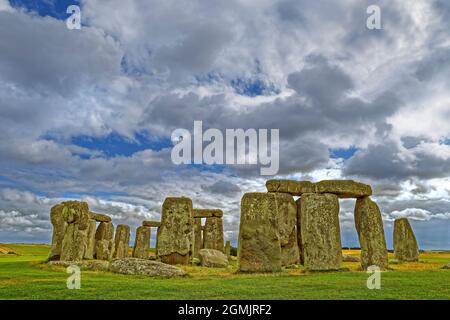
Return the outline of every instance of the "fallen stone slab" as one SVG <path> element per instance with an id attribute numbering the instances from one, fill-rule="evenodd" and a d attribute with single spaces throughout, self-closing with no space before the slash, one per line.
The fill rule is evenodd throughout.
<path id="1" fill-rule="evenodd" d="M 98 222 L 110 222 L 112 221 L 111 217 L 105 214 L 97 213 L 91 211 L 89 214 L 90 214 L 90 218 Z"/>
<path id="2" fill-rule="evenodd" d="M 323 180 L 315 184 L 316 188 L 316 193 L 329 193 L 337 195 L 340 198 L 359 198 L 373 195 L 372 194 L 372 190 L 369 185 L 353 181 L 354 180 Z"/>
<path id="3" fill-rule="evenodd" d="M 110 265 L 109 261 L 99 260 L 84 260 L 82 261 L 51 261 L 47 263 L 50 266 L 54 266 L 67 268 L 67 267 L 75 265 L 83 269 L 85 269 L 95 271 L 108 271 L 109 269 L 109 265 Z"/>
<path id="4" fill-rule="evenodd" d="M 207 267 L 211 267 L 222 268 L 227 267 L 229 263 L 227 255 L 218 250 L 212 249 L 201 249 L 199 252 L 199 257 L 201 266 Z"/>
<path id="5" fill-rule="evenodd" d="M 110 264 L 109 271 L 116 273 L 131 275 L 142 275 L 152 277 L 162 277 L 167 278 L 188 275 L 185 271 L 177 267 L 171 265 L 156 261 L 145 259 L 134 258 L 128 257 L 130 258 L 118 259 L 114 259 Z"/>
<path id="6" fill-rule="evenodd" d="M 352 255 L 346 254 L 342 254 L 342 261 L 345 262 L 359 262 L 361 261 L 360 257 Z"/>
<path id="7" fill-rule="evenodd" d="M 196 218 L 204 218 L 217 217 L 219 218 L 223 216 L 223 214 L 222 210 L 218 209 L 193 209 L 193 217 Z"/>
<path id="8" fill-rule="evenodd" d="M 315 184 L 309 181 L 284 180 L 268 180 L 266 183 L 266 187 L 269 192 L 273 192 L 288 193 L 294 196 L 300 196 L 304 193 L 315 193 Z"/>
<path id="9" fill-rule="evenodd" d="M 143 221 L 142 226 L 149 227 L 155 227 L 159 228 L 161 226 L 161 222 L 159 221 Z"/>

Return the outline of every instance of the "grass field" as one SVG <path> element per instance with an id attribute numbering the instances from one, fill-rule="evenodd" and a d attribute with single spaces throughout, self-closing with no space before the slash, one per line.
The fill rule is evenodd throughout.
<path id="1" fill-rule="evenodd" d="M 45 245 L 33 245 L 5 244 L 0 246 L 4 251 L 15 252 L 16 254 L 0 254 L 0 299 L 171 299 L 344 299 L 450 299 L 450 270 L 442 269 L 450 260 L 450 252 L 429 252 L 421 254 L 420 261 L 415 263 L 398 264 L 390 257 L 392 270 L 381 273 L 381 290 L 368 290 L 366 284 L 368 273 L 359 270 L 359 263 L 343 263 L 347 271 L 319 273 L 307 273 L 302 268 L 285 270 L 276 274 L 236 274 L 236 260 L 232 261 L 231 266 L 227 269 L 218 269 L 189 266 L 183 267 L 190 275 L 184 278 L 163 279 L 121 275 L 106 272 L 82 271 L 81 290 L 69 290 L 66 286 L 67 275 L 64 268 L 51 268 L 42 263 L 48 254 L 49 247 Z M 344 251 L 350 254 L 358 254 L 358 251 Z"/>

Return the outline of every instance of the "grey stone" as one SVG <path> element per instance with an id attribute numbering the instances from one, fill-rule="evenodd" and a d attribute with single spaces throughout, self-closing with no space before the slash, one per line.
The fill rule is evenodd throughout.
<path id="1" fill-rule="evenodd" d="M 394 252 L 395 258 L 401 262 L 405 261 L 407 262 L 414 261 L 418 261 L 419 257 L 419 249 L 416 238 L 414 234 L 413 230 L 407 218 L 401 218 L 395 220 L 394 225 L 394 232 L 393 236 L 394 242 Z"/>
<path id="2" fill-rule="evenodd" d="M 150 241 L 151 231 L 150 227 L 141 226 L 137 228 L 136 233 L 135 244 L 133 250 L 133 258 L 147 259 L 149 258 L 150 248 Z"/>
<path id="3" fill-rule="evenodd" d="M 184 276 L 188 274 L 183 270 L 174 266 L 155 261 L 150 260 L 146 259 L 132 258 L 125 258 L 123 259 L 115 259 L 111 262 L 110 267 L 111 272 L 124 274 L 131 275 L 142 275 L 152 277 L 160 277 L 169 278 L 173 277 Z"/>
<path id="4" fill-rule="evenodd" d="M 228 261 L 228 257 L 222 252 L 218 250 L 210 249 L 202 249 L 199 251 L 200 263 L 201 265 L 205 267 L 213 267 L 222 268 L 227 267 L 229 263 Z"/>
<path id="5" fill-rule="evenodd" d="M 128 252 L 130 236 L 130 229 L 129 225 L 119 224 L 116 229 L 115 240 L 115 248 L 113 256 L 113 258 L 125 258 L 128 256 Z"/>
<path id="6" fill-rule="evenodd" d="M 203 249 L 214 249 L 223 252 L 224 248 L 224 242 L 223 225 L 222 218 L 218 217 L 206 217 L 205 228 L 203 234 Z"/>

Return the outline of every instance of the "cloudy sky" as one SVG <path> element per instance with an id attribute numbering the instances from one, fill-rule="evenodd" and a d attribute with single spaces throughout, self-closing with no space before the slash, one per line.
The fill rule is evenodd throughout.
<path id="1" fill-rule="evenodd" d="M 265 178 L 253 167 L 191 165 L 175 166 L 171 161 L 171 132 L 178 128 L 192 129 L 194 120 L 202 120 L 204 128 L 280 129 L 280 178 L 317 180 L 351 178 L 371 184 L 383 215 L 388 246 L 392 248 L 392 222 L 397 217 L 409 217 L 421 247 L 425 249 L 450 249 L 450 2 L 446 0 L 341 0 L 280 0 L 197 0 L 182 2 L 174 0 L 73 0 L 0 0 L 0 242 L 50 242 L 49 208 L 54 204 L 67 199 L 83 199 L 96 211 L 110 214 L 116 224 L 127 223 L 134 228 L 146 219 L 159 219 L 162 202 L 166 196 L 189 196 L 197 208 L 223 208 L 226 238 L 236 244 L 242 193 L 265 190 Z M 358 246 L 353 219 L 354 200 L 341 201 L 341 226 L 343 246 Z M 382 30 L 368 30 L 366 8 L 373 3 L 381 8 Z M 81 30 L 68 30 L 66 8 L 73 4 L 81 6 Z"/>

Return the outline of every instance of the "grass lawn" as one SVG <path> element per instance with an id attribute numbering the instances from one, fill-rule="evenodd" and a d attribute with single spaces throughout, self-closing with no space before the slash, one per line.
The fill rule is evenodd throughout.
<path id="1" fill-rule="evenodd" d="M 81 290 L 68 290 L 66 284 L 67 275 L 64 268 L 50 267 L 42 263 L 48 254 L 49 247 L 45 245 L 33 245 L 6 244 L 0 246 L 18 254 L 0 254 L 0 299 L 171 299 L 337 299 L 450 299 L 450 270 L 440 269 L 450 261 L 450 252 L 442 253 L 429 252 L 421 254 L 420 261 L 415 263 L 398 264 L 390 257 L 392 270 L 381 273 L 381 290 L 368 290 L 366 284 L 368 273 L 359 270 L 359 263 L 343 263 L 347 271 L 319 273 L 307 273 L 301 267 L 297 269 L 288 269 L 276 274 L 237 274 L 235 259 L 228 269 L 217 269 L 192 266 L 183 266 L 190 276 L 183 278 L 163 279 L 115 274 L 106 272 L 82 271 Z M 358 254 L 358 251 L 344 251 L 350 254 Z"/>

